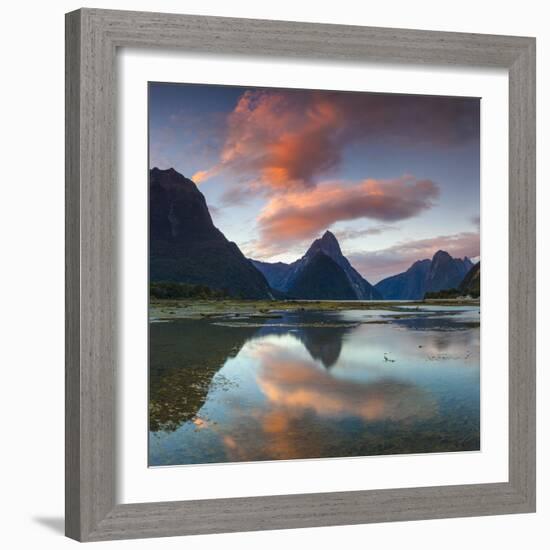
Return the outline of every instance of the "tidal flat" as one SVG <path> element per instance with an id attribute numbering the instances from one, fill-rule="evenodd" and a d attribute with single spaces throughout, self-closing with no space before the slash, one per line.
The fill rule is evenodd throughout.
<path id="1" fill-rule="evenodd" d="M 444 300 L 400 301 L 366 301 L 296 300 L 237 300 L 231 299 L 209 300 L 185 299 L 154 299 L 150 301 L 149 314 L 150 321 L 172 320 L 180 318 L 190 319 L 213 318 L 217 316 L 253 316 L 257 318 L 275 316 L 281 313 L 312 311 L 321 311 L 370 310 L 379 309 L 397 312 L 403 309 L 434 307 L 446 307 L 451 308 L 465 306 L 479 306 L 479 300 L 464 299 Z"/>
<path id="2" fill-rule="evenodd" d="M 149 466 L 361 456 L 413 453 L 477 451 L 480 444 L 479 302 L 469 300 L 457 301 L 387 302 L 196 300 L 157 300 L 150 303 L 150 351 Z"/>

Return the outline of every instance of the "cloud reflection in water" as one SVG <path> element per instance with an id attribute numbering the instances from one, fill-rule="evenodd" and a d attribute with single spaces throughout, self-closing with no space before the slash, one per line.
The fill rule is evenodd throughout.
<path id="1" fill-rule="evenodd" d="M 192 421 L 183 422 L 174 432 L 155 432 L 151 434 L 152 465 L 288 459 L 470 450 L 479 449 L 479 329 L 461 326 L 460 330 L 414 330 L 403 324 L 365 324 L 339 331 L 333 328 L 307 327 L 311 319 L 300 318 L 300 328 L 263 328 L 249 337 L 240 348 L 213 377 L 205 400 Z M 328 316 L 327 323 L 334 323 L 335 316 Z M 242 329 L 224 327 L 230 333 Z"/>

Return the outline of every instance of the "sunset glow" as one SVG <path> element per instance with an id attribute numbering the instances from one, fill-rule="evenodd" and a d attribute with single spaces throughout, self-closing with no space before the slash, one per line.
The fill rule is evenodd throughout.
<path id="1" fill-rule="evenodd" d="M 454 256 L 479 258 L 480 173 L 479 158 L 479 99 L 405 95 L 151 83 L 150 88 L 150 167 L 171 168 L 192 179 L 204 194 L 215 225 L 251 259 L 291 262 L 302 256 L 310 243 L 328 229 L 337 235 L 342 249 L 359 272 L 372 283 L 406 269 L 413 261 L 430 257 L 442 247 Z"/>

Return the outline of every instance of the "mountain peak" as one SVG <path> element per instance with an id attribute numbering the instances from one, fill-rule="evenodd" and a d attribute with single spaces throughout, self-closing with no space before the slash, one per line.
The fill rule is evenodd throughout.
<path id="1" fill-rule="evenodd" d="M 338 241 L 334 235 L 334 234 L 327 230 L 322 236 L 314 241 L 307 252 L 305 257 L 310 257 L 320 250 L 333 259 L 338 262 L 342 255 L 342 253 Z"/>
<path id="2" fill-rule="evenodd" d="M 182 174 L 178 173 L 173 167 L 171 167 L 167 169 L 161 169 L 155 166 L 151 170 L 151 172 L 157 174 L 161 173 L 176 174 L 183 177 Z"/>
<path id="3" fill-rule="evenodd" d="M 202 194 L 194 182 L 180 173 L 172 167 L 167 169 L 161 169 L 155 167 L 150 170 L 150 185 L 155 186 L 159 186 L 174 193 L 185 192 L 202 196 Z"/>
<path id="4" fill-rule="evenodd" d="M 432 261 L 435 261 L 436 259 L 443 258 L 451 258 L 450 254 L 447 252 L 442 250 L 438 250 L 434 255 Z"/>
<path id="5" fill-rule="evenodd" d="M 164 170 L 157 167 L 150 170 L 149 189 L 150 281 L 163 281 L 205 285 L 213 289 L 224 290 L 233 296 L 249 298 L 269 298 L 271 293 L 266 279 L 244 256 L 236 244 L 229 241 L 213 224 L 205 198 L 194 182 L 171 168 Z"/>
<path id="6" fill-rule="evenodd" d="M 358 299 L 362 300 L 381 299 L 381 295 L 357 272 L 342 253 L 337 238 L 332 232 L 327 230 L 313 242 L 303 257 L 290 264 L 271 264 L 263 262 L 254 262 L 255 266 L 265 275 L 272 287 L 278 290 L 303 297 L 312 297 L 308 290 L 300 289 L 299 285 L 305 276 L 315 278 L 315 283 L 319 287 L 314 291 L 315 299 L 345 299 Z M 336 292 L 337 281 L 343 273 L 347 283 Z M 324 270 L 326 281 L 322 279 L 321 274 Z M 335 285 L 331 291 L 330 284 Z M 325 281 L 328 285 L 325 289 Z M 347 291 L 351 290 L 351 294 Z"/>
<path id="7" fill-rule="evenodd" d="M 164 170 L 156 167 L 150 170 L 150 223 L 151 239 L 175 241 L 199 239 L 199 235 L 214 234 L 218 236 L 209 213 L 205 198 L 193 182 L 172 168 Z"/>
<path id="8" fill-rule="evenodd" d="M 420 260 L 413 263 L 407 271 L 388 277 L 379 282 L 375 287 L 386 299 L 422 299 L 426 292 L 438 291 L 455 288 L 460 284 L 465 275 L 471 267 L 471 261 L 467 258 L 453 258 L 447 251 L 438 250 L 431 259 Z"/>
<path id="9" fill-rule="evenodd" d="M 321 249 L 317 249 L 314 253 L 310 255 L 307 262 L 299 269 L 288 290 L 290 296 L 308 299 L 341 299 L 350 300 L 357 299 L 356 293 L 344 269 L 333 259 Z"/>
<path id="10" fill-rule="evenodd" d="M 321 239 L 321 240 L 326 241 L 337 241 L 336 237 L 335 236 L 330 230 L 326 230 Z"/>

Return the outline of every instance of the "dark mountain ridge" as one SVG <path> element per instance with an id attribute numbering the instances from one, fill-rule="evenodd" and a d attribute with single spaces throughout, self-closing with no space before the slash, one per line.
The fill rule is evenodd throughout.
<path id="1" fill-rule="evenodd" d="M 172 168 L 167 170 L 153 168 L 150 172 L 149 220 L 150 232 L 150 281 L 155 282 L 162 281 L 206 285 L 214 289 L 225 290 L 232 296 L 257 299 L 272 297 L 268 283 L 263 274 L 247 260 L 235 243 L 231 242 L 214 226 L 204 197 L 193 181 L 185 177 Z"/>
<path id="2" fill-rule="evenodd" d="M 363 300 L 380 299 L 381 295 L 375 290 L 373 286 L 358 273 L 343 254 L 336 238 L 330 231 L 326 231 L 321 238 L 316 239 L 311 245 L 303 257 L 289 264 L 281 262 L 273 263 L 251 260 L 254 265 L 263 273 L 272 288 L 285 293 L 290 296 L 305 297 L 300 295 L 303 290 L 303 283 L 304 277 L 314 277 L 317 285 L 325 290 L 320 295 L 311 297 L 311 299 L 356 299 Z M 329 292 L 331 277 L 335 277 L 334 284 L 338 286 L 338 292 L 334 286 L 333 292 Z M 321 281 L 321 268 L 326 268 L 326 281 Z M 333 261 L 329 263 L 326 258 L 319 257 L 319 253 Z M 348 284 L 343 284 L 342 273 Z M 332 263 L 336 264 L 339 269 L 335 269 Z M 309 266 L 313 261 L 313 267 Z"/>
<path id="3" fill-rule="evenodd" d="M 474 264 L 466 257 L 462 259 L 458 258 L 453 258 L 446 252 L 440 250 L 433 256 L 426 282 L 427 286 L 426 291 L 437 291 L 457 287 L 461 282 L 466 274 Z"/>
<path id="4" fill-rule="evenodd" d="M 424 296 L 425 281 L 431 265 L 431 260 L 427 259 L 417 261 L 405 272 L 386 278 L 375 285 L 375 287 L 382 295 L 386 299 L 390 300 L 405 299 L 419 299 Z"/>
<path id="5" fill-rule="evenodd" d="M 353 289 L 344 270 L 330 257 L 319 249 L 308 258 L 308 262 L 304 264 L 303 268 L 297 271 L 296 275 L 287 291 L 289 297 L 304 299 L 320 299 L 353 300 L 357 299 Z"/>
<path id="6" fill-rule="evenodd" d="M 470 269 L 459 286 L 458 289 L 462 295 L 470 295 L 473 297 L 478 297 L 480 294 L 480 262 L 478 262 Z"/>
<path id="7" fill-rule="evenodd" d="M 374 286 L 380 292 L 385 299 L 404 300 L 414 300 L 423 299 L 426 293 L 455 288 L 460 284 L 473 265 L 469 258 L 453 258 L 446 252 L 440 250 L 434 254 L 433 258 L 417 261 L 405 272 L 384 279 Z"/>
<path id="8" fill-rule="evenodd" d="M 479 263 L 476 272 L 469 258 L 453 258 L 446 252 L 440 250 L 430 259 L 417 261 L 405 272 L 387 278 L 373 286 L 358 273 L 343 254 L 335 236 L 329 230 L 313 242 L 303 257 L 289 264 L 261 262 L 247 259 L 235 243 L 228 240 L 212 221 L 205 198 L 193 181 L 185 177 L 172 168 L 167 170 L 152 168 L 150 172 L 149 220 L 150 228 L 150 252 L 149 257 L 150 279 L 152 283 L 183 283 L 191 285 L 204 285 L 212 289 L 224 291 L 231 296 L 254 299 L 275 298 L 357 300 L 388 299 L 422 299 L 426 293 L 461 287 L 475 290 L 475 284 L 479 289 Z"/>

